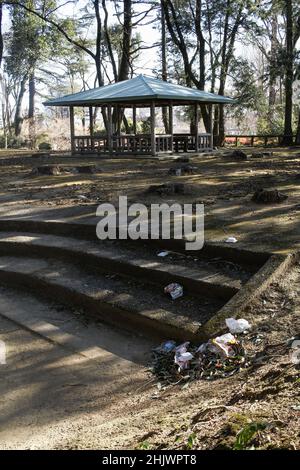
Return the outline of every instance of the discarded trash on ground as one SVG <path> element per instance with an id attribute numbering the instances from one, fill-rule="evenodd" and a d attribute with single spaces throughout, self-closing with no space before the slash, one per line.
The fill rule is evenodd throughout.
<path id="1" fill-rule="evenodd" d="M 174 363 L 178 365 L 181 371 L 189 368 L 189 361 L 190 361 L 195 357 L 191 353 L 187 351 L 187 347 L 188 349 L 190 342 L 186 342 L 182 344 L 175 348 L 175 354 Z"/>
<path id="2" fill-rule="evenodd" d="M 171 384 L 185 382 L 189 380 L 203 379 L 210 380 L 227 377 L 232 375 L 249 366 L 251 362 L 247 358 L 242 342 L 230 333 L 211 339 L 207 342 L 197 346 L 192 345 L 188 342 L 177 345 L 174 341 L 169 340 L 153 350 L 153 360 L 150 369 L 160 382 Z"/>
<path id="3" fill-rule="evenodd" d="M 227 318 L 225 321 L 227 326 L 232 334 L 244 333 L 244 332 L 248 331 L 251 327 L 251 326 L 247 320 L 243 319 L 239 319 L 237 320 L 233 318 Z"/>
<path id="4" fill-rule="evenodd" d="M 256 191 L 252 197 L 252 201 L 256 202 L 257 203 L 266 203 L 264 204 L 273 203 L 280 203 L 284 201 L 288 198 L 288 195 L 282 193 L 276 189 L 272 190 L 268 190 L 260 189 Z"/>
<path id="5" fill-rule="evenodd" d="M 158 252 L 157 256 L 162 257 L 164 257 L 168 255 L 170 253 L 167 251 L 163 251 L 159 253 Z"/>
<path id="6" fill-rule="evenodd" d="M 176 283 L 171 283 L 164 288 L 164 291 L 165 293 L 170 295 L 173 300 L 174 300 L 182 296 L 183 296 L 183 288 L 180 284 Z"/>
<path id="7" fill-rule="evenodd" d="M 234 237 L 228 237 L 225 241 L 225 243 L 236 243 L 239 241 Z"/>
<path id="8" fill-rule="evenodd" d="M 201 347 L 200 352 L 204 352 L 209 351 L 222 357 L 226 358 L 235 356 L 237 352 L 236 349 L 238 342 L 234 336 L 230 332 L 223 335 L 215 338 L 208 341 L 205 346 Z"/>
<path id="9" fill-rule="evenodd" d="M 163 343 L 154 350 L 160 353 L 165 353 L 173 351 L 176 347 L 176 343 L 174 340 L 170 340 Z"/>

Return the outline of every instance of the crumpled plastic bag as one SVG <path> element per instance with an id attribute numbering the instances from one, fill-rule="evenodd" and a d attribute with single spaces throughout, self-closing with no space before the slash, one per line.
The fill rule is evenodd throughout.
<path id="1" fill-rule="evenodd" d="M 175 353 L 179 355 L 184 353 L 187 352 L 187 349 L 190 344 L 190 342 L 188 341 L 186 342 L 185 342 L 176 347 L 175 352 Z"/>
<path id="2" fill-rule="evenodd" d="M 207 350 L 207 343 L 202 343 L 198 348 L 196 352 L 202 354 L 206 352 Z"/>
<path id="3" fill-rule="evenodd" d="M 176 365 L 177 364 L 181 370 L 183 370 L 188 369 L 189 365 L 189 361 L 193 359 L 195 357 L 189 352 L 184 352 L 184 353 L 177 355 L 175 353 L 175 357 L 174 361 Z"/>
<path id="4" fill-rule="evenodd" d="M 234 237 L 229 237 L 224 241 L 227 243 L 236 243 L 239 241 Z"/>
<path id="5" fill-rule="evenodd" d="M 194 358 L 193 354 L 187 352 L 187 349 L 190 343 L 191 342 L 187 342 L 183 343 L 177 347 L 176 346 L 175 353 L 174 362 L 179 366 L 180 370 L 183 370 L 188 369 L 189 365 L 189 361 Z"/>
<path id="6" fill-rule="evenodd" d="M 176 345 L 176 342 L 173 340 L 168 340 L 160 345 L 156 350 L 166 353 L 171 352 L 175 349 Z"/>
<path id="7" fill-rule="evenodd" d="M 160 257 L 164 257 L 169 255 L 169 251 L 162 251 L 158 253 L 157 256 Z"/>
<path id="8" fill-rule="evenodd" d="M 225 321 L 228 328 L 232 334 L 244 333 L 245 332 L 251 328 L 251 326 L 247 320 L 243 319 L 239 319 L 237 320 L 233 318 L 227 318 Z"/>
<path id="9" fill-rule="evenodd" d="M 224 357 L 230 357 L 235 356 L 236 352 L 233 346 L 238 344 L 238 342 L 234 336 L 230 333 L 228 333 L 221 336 L 215 338 L 208 341 L 207 346 L 207 350 L 216 354 L 218 354 Z"/>

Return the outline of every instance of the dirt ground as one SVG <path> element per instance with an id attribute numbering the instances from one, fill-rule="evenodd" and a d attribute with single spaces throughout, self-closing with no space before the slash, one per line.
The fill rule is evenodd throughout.
<path id="1" fill-rule="evenodd" d="M 217 152 L 212 155 L 207 154 L 191 157 L 188 164 L 192 166 L 194 175 L 174 176 L 168 174 L 169 169 L 185 165 L 171 158 L 157 159 L 124 158 L 104 159 L 92 156 L 74 157 L 59 155 L 43 156 L 0 153 L 0 186 L 1 216 L 13 213 L 14 209 L 21 206 L 25 209 L 56 210 L 57 214 L 63 214 L 68 207 L 83 206 L 90 209 L 91 214 L 95 214 L 95 205 L 104 202 L 117 202 L 119 195 L 127 195 L 130 202 L 142 202 L 147 205 L 153 202 L 193 202 L 204 203 L 205 213 L 206 239 L 221 241 L 228 235 L 238 238 L 240 246 L 257 247 L 274 251 L 286 251 L 299 248 L 300 174 L 300 149 L 268 149 L 274 155 L 261 158 L 250 158 L 246 161 L 240 161 L 224 156 L 224 152 Z M 270 189 L 277 189 L 290 196 L 282 204 L 262 205 L 251 202 L 251 196 L 259 188 Z M 189 188 L 189 194 L 161 195 L 147 191 L 150 185 L 167 183 L 185 183 Z M 31 176 L 32 169 L 40 165 L 58 165 L 68 170 L 57 176 Z M 73 167 L 82 165 L 96 165 L 95 174 L 80 174 L 72 172 Z M 248 155 L 259 153 L 263 149 L 246 149 Z"/>
<path id="2" fill-rule="evenodd" d="M 0 448 L 111 449 L 233 449 L 239 431 L 253 422 L 261 428 L 246 445 L 261 449 L 300 449 L 300 368 L 292 360 L 289 339 L 300 334 L 300 267 L 299 263 L 275 284 L 249 308 L 248 316 L 254 328 L 243 340 L 253 363 L 250 368 L 225 379 L 192 382 L 186 389 L 179 385 L 161 388 L 146 369 L 151 345 L 142 343 L 140 338 L 129 340 L 129 352 L 125 359 L 122 351 L 114 349 L 104 365 L 65 350 L 62 346 L 50 343 L 2 317 L 0 321 L 1 339 L 8 344 L 11 361 L 0 366 L 1 382 Z M 189 164 L 195 167 L 194 174 L 185 176 L 169 176 L 169 168 L 183 165 L 171 159 L 124 159 L 102 160 L 96 157 L 40 156 L 0 154 L 0 217 L 6 217 L 27 210 L 41 212 L 47 209 L 61 215 L 71 206 L 86 206 L 93 215 L 96 203 L 115 202 L 119 195 L 127 195 L 131 202 L 203 202 L 205 206 L 206 239 L 221 241 L 228 236 L 236 236 L 239 246 L 286 253 L 300 248 L 300 149 L 273 149 L 274 155 L 245 161 L 235 161 L 219 154 L 191 157 Z M 70 168 L 83 164 L 97 164 L 97 171 L 92 174 L 63 173 L 57 176 L 33 176 L 31 169 L 42 164 L 54 164 Z M 250 201 L 254 191 L 259 188 L 279 190 L 288 195 L 288 199 L 280 204 L 260 205 Z M 159 195 L 146 191 L 150 185 L 168 182 L 185 182 L 191 189 L 187 195 Z M 5 304 L 0 303 L 0 313 L 5 314 Z M 100 345 L 105 351 L 109 347 L 100 341 Z M 247 149 L 249 154 L 260 150 Z M 131 354 L 138 347 L 139 355 Z"/>

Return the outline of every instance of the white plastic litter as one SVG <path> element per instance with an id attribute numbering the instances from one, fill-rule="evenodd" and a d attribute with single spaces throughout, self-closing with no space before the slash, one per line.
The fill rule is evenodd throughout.
<path id="1" fill-rule="evenodd" d="M 194 358 L 193 354 L 186 352 L 188 353 L 184 353 L 179 356 L 175 356 L 175 365 L 176 363 L 179 367 L 179 369 L 184 370 L 189 368 L 189 361 Z"/>
<path id="2" fill-rule="evenodd" d="M 168 255 L 170 253 L 167 251 L 163 251 L 159 253 L 158 252 L 157 256 L 162 257 L 164 257 Z"/>
<path id="3" fill-rule="evenodd" d="M 229 328 L 230 332 L 234 334 L 243 333 L 250 329 L 252 327 L 251 326 L 247 320 L 243 319 L 239 319 L 237 320 L 233 318 L 227 318 L 225 321 L 228 328 Z"/>
<path id="4" fill-rule="evenodd" d="M 190 343 L 191 342 L 185 342 L 175 348 L 175 352 L 174 363 L 178 365 L 180 370 L 183 370 L 188 369 L 189 365 L 189 361 L 194 357 L 191 353 L 187 352 L 187 348 L 189 347 Z"/>
<path id="5" fill-rule="evenodd" d="M 234 237 L 229 237 L 224 241 L 227 243 L 236 243 L 239 241 Z"/>
<path id="6" fill-rule="evenodd" d="M 206 352 L 207 348 L 207 343 L 202 343 L 198 348 L 196 352 L 199 353 L 203 354 L 204 353 Z"/>
<path id="7" fill-rule="evenodd" d="M 185 342 L 176 347 L 176 354 L 178 354 L 179 355 L 184 353 L 188 351 L 187 350 L 188 346 L 189 348 L 190 342 Z"/>
<path id="8" fill-rule="evenodd" d="M 236 339 L 231 333 L 228 333 L 221 336 L 215 338 L 208 341 L 207 345 L 207 349 L 212 352 L 216 354 L 220 354 L 222 356 L 227 357 L 234 356 L 235 352 L 233 346 L 237 344 L 237 340 Z"/>

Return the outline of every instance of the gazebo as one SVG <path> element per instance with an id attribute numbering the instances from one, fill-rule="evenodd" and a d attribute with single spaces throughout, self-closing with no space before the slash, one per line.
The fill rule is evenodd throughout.
<path id="1" fill-rule="evenodd" d="M 72 154 L 84 153 L 111 154 L 155 155 L 167 153 L 191 152 L 196 153 L 213 149 L 213 133 L 199 133 L 199 108 L 201 104 L 211 105 L 216 104 L 233 104 L 235 100 L 231 98 L 170 83 L 151 77 L 140 75 L 135 78 L 101 87 L 53 99 L 43 103 L 47 106 L 58 106 L 69 107 L 71 142 Z M 187 106 L 194 106 L 194 133 L 177 134 L 173 132 L 173 106 Z M 89 128 L 89 135 L 75 135 L 74 116 L 74 107 L 88 107 L 90 123 Z M 137 133 L 137 125 L 136 112 L 137 108 L 150 108 L 150 133 Z M 167 109 L 168 117 L 168 132 L 163 134 L 156 133 L 156 111 L 158 107 Z M 98 136 L 94 133 L 94 107 L 100 107 L 104 118 L 106 131 L 104 135 Z M 121 118 L 128 107 L 132 110 L 132 133 L 121 133 Z"/>

